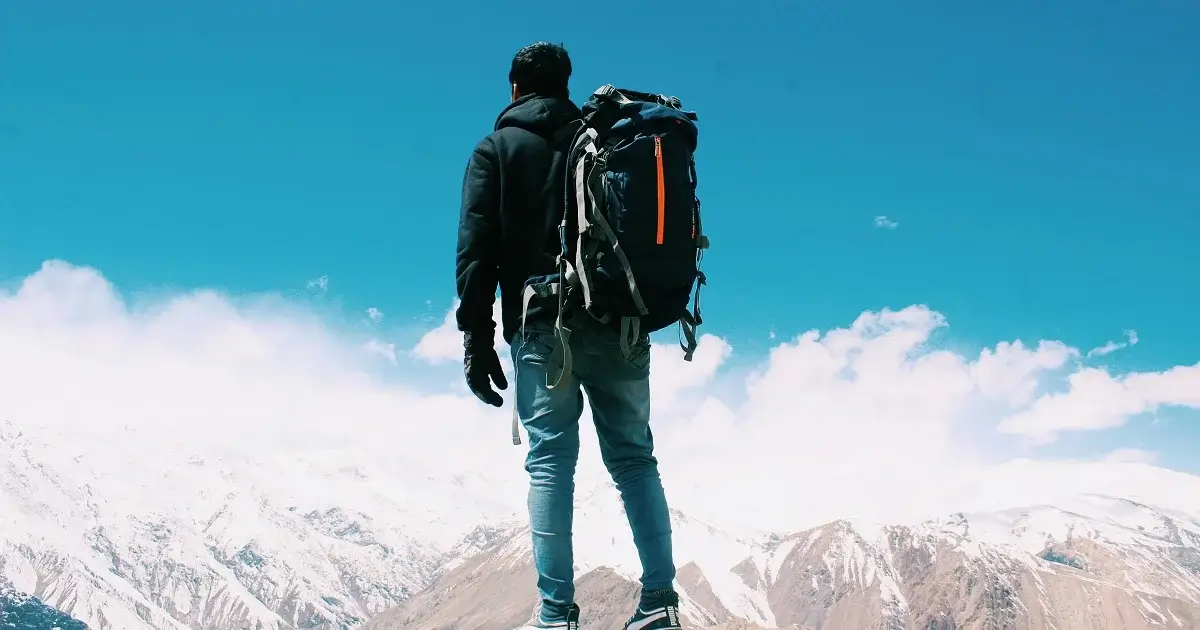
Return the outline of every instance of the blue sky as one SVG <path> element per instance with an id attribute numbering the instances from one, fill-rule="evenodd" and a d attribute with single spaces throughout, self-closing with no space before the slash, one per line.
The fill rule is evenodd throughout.
<path id="1" fill-rule="evenodd" d="M 353 314 L 377 306 L 393 325 L 441 318 L 453 297 L 453 253 L 461 176 L 467 154 L 507 101 L 506 71 L 514 50 L 538 38 L 564 42 L 577 66 L 571 89 L 580 98 L 604 82 L 677 95 L 700 115 L 700 191 L 714 247 L 705 260 L 711 283 L 704 296 L 707 329 L 728 339 L 743 357 L 762 359 L 772 328 L 782 337 L 848 323 L 863 310 L 923 303 L 949 318 L 948 344 L 971 349 L 1010 339 L 1059 339 L 1086 350 L 1136 328 L 1142 342 L 1108 357 L 1115 370 L 1160 370 L 1200 359 L 1195 271 L 1200 268 L 1200 116 L 1200 39 L 1193 37 L 1200 10 L 1194 3 L 994 2 L 987 6 L 925 2 L 645 4 L 632 15 L 560 3 L 341 3 L 213 2 L 181 3 L 9 1 L 0 5 L 0 278 L 25 277 L 49 257 L 97 267 L 125 292 L 212 286 L 235 292 L 304 292 L 307 281 L 325 275 L 337 307 Z M 1130 445 L 1162 451 L 1165 462 L 1184 468 L 1200 444 L 1200 422 L 1172 410 L 1114 431 L 1066 435 L 1049 450 L 1068 456 Z M 873 225 L 881 214 L 898 224 L 893 230 Z"/>

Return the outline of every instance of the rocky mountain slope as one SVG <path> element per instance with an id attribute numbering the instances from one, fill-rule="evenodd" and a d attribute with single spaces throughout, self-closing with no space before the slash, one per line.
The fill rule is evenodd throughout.
<path id="1" fill-rule="evenodd" d="M 0 627 L 9 630 L 86 630 L 85 624 L 47 605 L 36 598 L 16 591 L 0 582 Z"/>
<path id="2" fill-rule="evenodd" d="M 511 628 L 528 617 L 535 597 L 526 528 L 509 504 L 494 502 L 486 479 L 436 477 L 399 463 L 390 469 L 344 454 L 296 456 L 281 462 L 217 454 L 180 458 L 169 450 L 147 452 L 137 460 L 105 456 L 102 443 L 67 448 L 69 436 L 33 437 L 0 420 L 0 581 L 97 629 L 172 629 Z M 729 531 L 676 511 L 673 515 L 683 611 L 691 626 L 745 630 L 752 628 L 1031 628 L 1200 628 L 1200 479 L 1142 466 L 1154 502 L 1088 495 L 1043 505 L 885 526 L 844 521 L 785 535 Z M 605 485 L 577 496 L 576 539 L 579 591 L 588 628 L 618 627 L 637 598 L 638 559 L 614 488 Z"/>
<path id="3" fill-rule="evenodd" d="M 699 532 L 703 526 L 676 514 L 683 613 L 691 628 L 828 628 L 945 629 L 1123 629 L 1200 627 L 1200 519 L 1110 497 L 1086 496 L 1059 507 L 1039 506 L 987 514 L 962 514 L 909 526 L 870 526 L 841 521 L 806 531 L 745 544 L 746 556 L 739 562 L 716 563 Z M 528 617 L 535 595 L 527 529 L 513 529 L 508 537 L 438 579 L 427 590 L 368 622 L 363 629 L 510 629 Z M 637 600 L 636 571 L 589 565 L 586 556 L 580 564 L 578 580 L 584 627 L 616 628 Z M 729 539 L 709 531 L 710 540 Z M 590 555 L 589 542 L 583 542 L 584 556 Z"/>
<path id="4" fill-rule="evenodd" d="M 267 466 L 260 471 L 232 462 L 197 460 L 155 463 L 156 475 L 117 473 L 99 465 L 89 466 L 86 459 L 61 461 L 57 453 L 0 423 L 0 578 L 98 629 L 233 628 L 339 628 L 355 626 L 374 613 L 402 602 L 431 582 L 451 545 L 468 532 L 471 521 L 485 521 L 471 497 L 457 495 L 452 484 L 437 491 L 459 502 L 457 509 L 431 509 L 419 492 L 386 486 L 378 493 L 367 474 L 342 462 L 295 461 Z M 272 470 L 294 470 L 297 483 L 306 484 L 302 494 L 271 483 Z M 468 523 L 460 532 L 447 519 Z M 137 474 L 146 461 L 128 464 Z"/>

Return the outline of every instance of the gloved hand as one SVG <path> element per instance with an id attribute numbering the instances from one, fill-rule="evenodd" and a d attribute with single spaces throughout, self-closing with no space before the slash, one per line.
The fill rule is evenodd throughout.
<path id="1" fill-rule="evenodd" d="M 483 402 L 500 408 L 503 404 L 503 397 L 490 386 L 492 380 L 500 390 L 506 390 L 508 386 L 498 355 L 495 350 L 492 337 L 488 334 L 485 342 L 482 334 L 477 338 L 468 332 L 464 334 L 464 370 L 467 383 L 472 392 Z"/>

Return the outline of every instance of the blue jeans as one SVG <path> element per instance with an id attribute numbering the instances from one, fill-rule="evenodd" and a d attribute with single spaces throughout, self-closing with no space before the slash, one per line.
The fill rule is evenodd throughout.
<path id="1" fill-rule="evenodd" d="M 528 503 L 532 534 L 532 546 L 544 622 L 563 621 L 574 597 L 572 532 L 574 475 L 580 446 L 579 423 L 583 410 L 583 391 L 587 392 L 599 441 L 601 456 L 620 493 L 642 566 L 641 584 L 644 591 L 672 588 L 675 575 L 669 513 L 653 450 L 653 439 L 649 424 L 649 380 L 650 342 L 645 334 L 634 344 L 628 358 L 622 355 L 619 333 L 584 316 L 569 326 L 573 369 L 562 389 L 547 389 L 547 376 L 554 382 L 561 370 L 561 353 L 552 327 L 532 325 L 514 337 L 511 347 L 515 368 L 515 394 L 517 409 L 530 444 L 525 467 L 530 476 Z"/>

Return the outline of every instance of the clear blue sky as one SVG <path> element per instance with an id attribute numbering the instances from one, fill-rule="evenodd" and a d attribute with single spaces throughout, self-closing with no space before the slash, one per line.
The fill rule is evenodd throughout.
<path id="1" fill-rule="evenodd" d="M 302 290 L 307 279 L 328 274 L 331 292 L 349 309 L 382 308 L 392 321 L 446 308 L 453 293 L 453 257 L 460 181 L 467 154 L 509 98 L 506 73 L 513 51 L 537 39 L 562 41 L 575 60 L 574 94 L 581 97 L 604 82 L 677 95 L 701 117 L 701 194 L 714 247 L 706 261 L 712 283 L 705 295 L 707 327 L 743 349 L 765 350 L 772 326 L 782 335 L 847 323 L 861 310 L 923 302 L 947 315 L 957 343 L 984 345 L 1003 339 L 1059 339 L 1086 349 L 1136 327 L 1143 342 L 1113 359 L 1126 369 L 1159 369 L 1200 359 L 1196 314 L 1200 304 L 1200 36 L 1200 4 L 1186 0 L 1144 2 L 769 2 L 649 3 L 602 11 L 584 3 L 233 2 L 7 0 L 0 4 L 0 278 L 22 277 L 52 256 L 97 267 L 122 288 L 218 286 L 234 291 Z M 1056 449 L 1084 448 L 1092 440 L 1127 441 L 1131 430 L 1155 448 L 1200 444 L 1200 423 L 1174 422 L 1064 439 Z M 897 230 L 874 227 L 877 214 L 899 223 Z"/>

